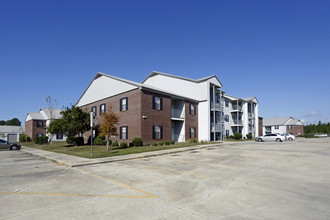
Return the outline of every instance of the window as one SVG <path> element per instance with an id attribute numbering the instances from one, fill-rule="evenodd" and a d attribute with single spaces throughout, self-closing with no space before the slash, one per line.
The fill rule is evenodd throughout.
<path id="1" fill-rule="evenodd" d="M 225 115 L 225 121 L 228 122 L 229 122 L 229 115 Z"/>
<path id="2" fill-rule="evenodd" d="M 120 100 L 120 111 L 124 111 L 128 110 L 128 98 L 126 97 L 121 99 Z"/>
<path id="3" fill-rule="evenodd" d="M 226 130 L 226 137 L 229 137 L 229 130 Z"/>
<path id="4" fill-rule="evenodd" d="M 275 129 L 279 129 L 279 126 L 275 126 Z"/>
<path id="5" fill-rule="evenodd" d="M 163 137 L 163 127 L 161 126 L 153 126 L 153 139 L 162 139 Z"/>
<path id="6" fill-rule="evenodd" d="M 128 139 L 128 127 L 127 126 L 124 126 L 120 127 L 120 139 Z"/>
<path id="7" fill-rule="evenodd" d="M 42 134 L 37 134 L 37 137 L 42 137 L 44 135 Z"/>
<path id="8" fill-rule="evenodd" d="M 37 121 L 37 127 L 42 128 L 43 126 L 43 122 L 41 121 Z"/>
<path id="9" fill-rule="evenodd" d="M 62 140 L 63 138 L 63 134 L 57 134 L 56 137 L 57 140 Z"/>
<path id="10" fill-rule="evenodd" d="M 289 125 L 288 128 L 289 129 L 291 130 L 292 129 L 292 125 Z"/>
<path id="11" fill-rule="evenodd" d="M 104 113 L 106 110 L 106 104 L 101 104 L 100 107 L 100 114 L 101 116 L 103 112 Z"/>
<path id="12" fill-rule="evenodd" d="M 227 100 L 225 100 L 225 107 L 229 107 L 229 101 Z"/>
<path id="13" fill-rule="evenodd" d="M 97 107 L 95 106 L 94 105 L 91 109 L 91 111 L 93 112 L 93 116 L 95 119 L 96 115 Z"/>
<path id="14" fill-rule="evenodd" d="M 162 110 L 162 99 L 161 97 L 153 96 L 153 109 L 158 110 Z"/>
<path id="15" fill-rule="evenodd" d="M 190 138 L 196 138 L 196 128 L 194 127 L 190 127 Z"/>
<path id="16" fill-rule="evenodd" d="M 194 104 L 190 104 L 189 109 L 190 116 L 191 115 L 195 115 L 195 105 Z"/>

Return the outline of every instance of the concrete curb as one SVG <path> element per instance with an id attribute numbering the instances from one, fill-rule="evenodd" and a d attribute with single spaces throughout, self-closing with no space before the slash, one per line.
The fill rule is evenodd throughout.
<path id="1" fill-rule="evenodd" d="M 64 165 L 68 167 L 75 167 L 92 165 L 99 164 L 115 162 L 129 160 L 151 157 L 177 153 L 198 150 L 216 146 L 220 146 L 221 143 L 217 143 L 215 144 L 201 145 L 195 146 L 178 148 L 172 149 L 155 151 L 147 152 L 136 154 L 132 154 L 120 156 L 116 156 L 103 158 L 89 159 L 76 156 L 69 155 L 41 150 L 24 146 L 22 146 L 21 151 L 36 156 L 43 158 L 60 165 Z"/>

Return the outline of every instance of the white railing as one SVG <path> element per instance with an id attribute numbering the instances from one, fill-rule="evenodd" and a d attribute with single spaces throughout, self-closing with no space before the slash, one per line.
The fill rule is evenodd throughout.
<path id="1" fill-rule="evenodd" d="M 232 111 L 242 111 L 242 106 L 236 105 L 232 105 Z"/>
<path id="2" fill-rule="evenodd" d="M 216 109 L 221 110 L 221 107 L 224 105 L 220 103 L 215 102 L 217 103 L 211 102 L 211 109 Z"/>
<path id="3" fill-rule="evenodd" d="M 243 125 L 243 121 L 241 120 L 235 120 L 235 119 L 232 121 L 234 125 Z"/>
<path id="4" fill-rule="evenodd" d="M 255 116 L 255 114 L 253 113 L 248 113 L 248 117 L 250 118 L 254 118 Z"/>
<path id="5" fill-rule="evenodd" d="M 211 130 L 214 131 L 221 131 L 221 124 L 219 123 L 211 123 Z"/>

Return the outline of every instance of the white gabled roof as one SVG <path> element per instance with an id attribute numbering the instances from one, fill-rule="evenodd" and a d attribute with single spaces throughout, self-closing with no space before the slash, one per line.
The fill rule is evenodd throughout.
<path id="1" fill-rule="evenodd" d="M 196 80 L 184 77 L 173 75 L 156 71 L 154 71 L 141 83 L 144 83 L 147 79 L 157 75 L 161 75 L 163 76 L 170 77 L 183 80 L 192 82 L 197 83 L 199 83 L 204 82 L 213 78 L 218 82 L 221 87 L 223 87 L 222 83 L 219 80 L 216 76 L 217 75 L 213 75 L 209 76 L 199 79 Z"/>
<path id="2" fill-rule="evenodd" d="M 46 119 L 40 112 L 38 113 L 34 112 L 30 112 L 27 114 L 26 121 L 33 120 L 46 120 Z"/>
<path id="3" fill-rule="evenodd" d="M 289 120 L 286 124 L 285 122 L 285 125 L 303 125 L 303 123 L 299 120 L 291 119 L 293 120 Z"/>
<path id="4" fill-rule="evenodd" d="M 76 106 L 80 107 L 106 98 L 136 89 L 143 89 L 176 97 L 183 99 L 191 100 L 197 102 L 197 100 L 185 97 L 181 95 L 178 95 L 172 92 L 168 91 L 152 86 L 140 83 L 110 75 L 98 72 L 95 77 L 79 99 Z"/>
<path id="5" fill-rule="evenodd" d="M 54 118 L 52 119 L 58 119 L 62 117 L 60 113 L 60 112 L 64 110 L 58 109 L 51 109 L 51 110 L 47 108 L 44 108 L 40 109 L 40 112 L 29 112 L 26 117 L 25 121 L 36 120 L 49 120 L 51 118 L 51 114 L 50 111 L 54 111 L 52 113 Z"/>
<path id="6" fill-rule="evenodd" d="M 39 110 L 41 111 L 39 112 L 44 112 L 46 116 L 46 119 L 51 119 L 53 116 L 53 119 L 59 119 L 63 116 L 60 113 L 64 110 L 58 109 L 51 109 L 47 108 L 43 108 Z"/>
<path id="7" fill-rule="evenodd" d="M 23 133 L 25 129 L 23 128 L 25 127 L 19 126 L 0 126 L 0 133 Z"/>
<path id="8" fill-rule="evenodd" d="M 290 120 L 292 120 L 292 117 L 283 117 L 279 118 L 275 118 L 267 119 L 263 119 L 263 126 L 279 126 L 284 125 Z"/>

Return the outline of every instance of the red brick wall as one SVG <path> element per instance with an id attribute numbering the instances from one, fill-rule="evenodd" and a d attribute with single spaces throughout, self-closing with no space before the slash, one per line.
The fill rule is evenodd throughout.
<path id="1" fill-rule="evenodd" d="M 169 96 L 157 94 L 152 92 L 146 91 L 142 91 L 141 98 L 141 103 L 143 107 L 142 110 L 142 116 L 147 116 L 147 119 L 142 119 L 141 130 L 142 136 L 144 140 L 144 143 L 162 142 L 166 140 L 171 140 L 171 99 Z M 154 125 L 158 125 L 163 127 L 163 139 L 159 140 L 153 139 L 153 129 L 152 131 Z M 153 95 L 155 95 L 162 98 L 162 110 L 157 110 L 153 109 Z"/>
<path id="2" fill-rule="evenodd" d="M 259 136 L 263 136 L 263 119 L 264 118 L 260 117 L 258 119 L 259 126 L 258 124 L 258 131 L 259 129 L 258 134 Z"/>
<path id="3" fill-rule="evenodd" d="M 187 142 L 190 138 L 190 127 L 195 127 L 196 129 L 196 137 L 198 140 L 198 104 L 196 103 L 186 101 L 185 106 L 185 139 Z M 190 115 L 189 112 L 190 104 L 195 104 L 195 115 Z"/>
<path id="4" fill-rule="evenodd" d="M 30 120 L 26 122 L 25 123 L 25 134 L 29 136 L 31 139 L 32 142 L 38 134 L 46 135 L 46 121 L 44 120 Z M 37 123 L 38 121 L 42 121 L 43 123 L 43 127 L 37 127 Z"/>
<path id="5" fill-rule="evenodd" d="M 291 130 L 290 128 L 289 130 L 289 126 L 287 126 L 287 133 L 290 133 L 296 136 L 298 136 L 300 133 L 300 135 L 304 135 L 304 126 L 302 125 L 293 125 Z"/>
<path id="6" fill-rule="evenodd" d="M 84 109 L 90 112 L 92 107 L 95 106 L 97 107 L 97 113 L 93 123 L 98 127 L 102 122 L 102 118 L 100 114 L 100 104 L 106 104 L 106 111 L 111 107 L 113 112 L 117 114 L 120 118 L 119 125 L 118 123 L 117 130 L 118 136 L 112 140 L 116 140 L 120 143 L 123 142 L 130 143 L 134 137 L 141 136 L 141 90 L 137 89 L 121 94 L 89 104 L 80 108 Z M 121 126 L 128 126 L 128 139 L 121 140 L 119 139 L 120 129 Z M 128 110 L 124 111 L 120 111 L 120 99 L 128 97 Z M 86 143 L 92 132 L 89 131 L 84 133 L 85 141 Z M 96 132 L 96 136 L 99 134 Z"/>

